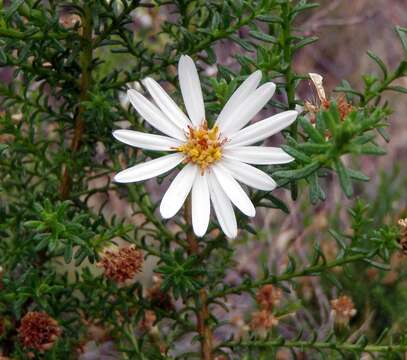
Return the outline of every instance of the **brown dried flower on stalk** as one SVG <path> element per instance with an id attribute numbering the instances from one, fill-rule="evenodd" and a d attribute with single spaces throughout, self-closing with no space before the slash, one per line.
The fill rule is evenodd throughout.
<path id="1" fill-rule="evenodd" d="M 278 325 L 279 320 L 271 313 L 267 310 L 262 310 L 253 313 L 250 325 L 251 330 L 257 332 L 261 337 L 265 337 L 266 336 L 268 331 L 274 326 Z"/>
<path id="2" fill-rule="evenodd" d="M 169 310 L 173 310 L 174 308 L 173 300 L 170 293 L 161 291 L 162 280 L 161 276 L 157 275 L 153 275 L 153 286 L 147 290 L 147 298 L 151 301 L 152 305 L 156 306 L 162 309 Z"/>
<path id="3" fill-rule="evenodd" d="M 342 325 L 347 325 L 352 317 L 356 315 L 357 311 L 354 306 L 353 300 L 349 297 L 344 295 L 336 299 L 331 300 L 332 311 L 335 318 L 335 323 Z"/>
<path id="4" fill-rule="evenodd" d="M 144 316 L 139 325 L 140 330 L 143 331 L 148 332 L 152 331 L 152 330 L 157 319 L 157 317 L 154 311 L 150 310 L 146 310 L 144 314 Z"/>
<path id="5" fill-rule="evenodd" d="M 56 320 L 55 320 L 46 313 L 42 312 L 28 312 L 21 320 L 20 326 L 18 329 L 18 333 L 21 344 L 26 348 L 37 349 L 35 350 L 44 351 L 50 349 L 55 343 L 62 332 Z"/>
<path id="6" fill-rule="evenodd" d="M 400 244 L 402 248 L 403 253 L 406 255 L 407 255 L 407 218 L 403 219 L 400 219 L 398 222 L 400 229 Z"/>
<path id="7" fill-rule="evenodd" d="M 112 248 L 106 249 L 102 252 L 101 260 L 96 264 L 100 267 L 104 268 L 104 272 L 105 276 L 119 283 L 122 283 L 133 278 L 138 273 L 142 270 L 144 260 L 143 253 L 140 249 L 138 249 L 133 245 L 132 245 L 118 249 Z"/>
<path id="8" fill-rule="evenodd" d="M 282 290 L 270 284 L 268 284 L 259 289 L 256 295 L 256 300 L 260 307 L 264 310 L 272 311 L 273 307 L 279 304 L 281 300 L 282 296 Z"/>

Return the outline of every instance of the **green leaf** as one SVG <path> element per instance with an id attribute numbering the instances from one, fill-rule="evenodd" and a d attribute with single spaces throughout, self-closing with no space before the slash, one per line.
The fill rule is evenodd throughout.
<path id="1" fill-rule="evenodd" d="M 298 150 L 288 145 L 282 145 L 281 148 L 287 153 L 296 159 L 306 163 L 310 163 L 312 160 L 309 156 Z"/>
<path id="2" fill-rule="evenodd" d="M 342 249 L 346 249 L 347 248 L 347 244 L 346 244 L 348 239 L 344 236 L 340 234 L 334 230 L 332 229 L 330 229 L 328 230 L 331 235 L 336 241 L 338 244 Z"/>
<path id="3" fill-rule="evenodd" d="M 348 198 L 352 197 L 353 193 L 353 188 L 351 180 L 348 172 L 340 159 L 336 159 L 334 162 L 334 167 L 339 177 L 339 179 L 341 187 L 345 194 Z"/>
<path id="4" fill-rule="evenodd" d="M 309 137 L 314 141 L 318 143 L 325 143 L 325 140 L 323 136 L 309 121 L 309 120 L 304 117 L 300 117 L 299 120 L 301 126 Z"/>
<path id="5" fill-rule="evenodd" d="M 370 178 L 366 175 L 360 171 L 348 168 L 345 170 L 347 170 L 349 177 L 355 180 L 361 181 L 365 181 L 366 182 L 370 180 Z"/>
<path id="6" fill-rule="evenodd" d="M 407 28 L 402 27 L 398 26 L 397 26 L 395 30 L 397 33 L 399 37 L 402 44 L 404 50 L 407 56 Z"/>
<path id="7" fill-rule="evenodd" d="M 358 146 L 352 146 L 351 148 L 352 152 L 356 153 L 357 154 L 374 155 L 378 156 L 387 154 L 386 153 L 386 151 L 380 147 L 374 144 L 368 143 L 370 144 L 365 144 Z"/>
<path id="8" fill-rule="evenodd" d="M 368 258 L 364 258 L 363 261 L 378 269 L 387 271 L 391 269 L 390 265 L 388 264 L 380 263 L 375 261 Z"/>
<path id="9" fill-rule="evenodd" d="M 23 3 L 26 1 L 24 0 L 13 0 L 11 3 L 11 5 L 7 7 L 4 13 L 5 16 L 3 17 L 7 20 L 9 20 Z"/>
<path id="10" fill-rule="evenodd" d="M 290 213 L 288 206 L 281 200 L 275 196 L 270 193 L 268 193 L 263 197 L 269 200 L 273 203 L 274 207 L 275 208 L 279 209 L 288 214 Z"/>
<path id="11" fill-rule="evenodd" d="M 367 51 L 368 56 L 374 61 L 375 61 L 378 66 L 379 66 L 383 73 L 384 79 L 387 79 L 388 75 L 387 67 L 386 66 L 382 60 L 381 61 L 380 57 L 375 54 L 371 51 Z"/>
<path id="12" fill-rule="evenodd" d="M 264 33 L 259 31 L 255 31 L 253 30 L 249 32 L 249 35 L 256 39 L 266 42 L 270 43 L 274 43 L 274 44 L 278 42 L 276 38 L 275 37 Z"/>
<path id="13" fill-rule="evenodd" d="M 328 151 L 332 146 L 333 145 L 328 143 L 324 144 L 308 143 L 302 143 L 304 144 L 299 144 L 297 145 L 298 149 L 310 154 L 326 154 Z"/>
<path id="14" fill-rule="evenodd" d="M 251 52 L 255 51 L 255 47 L 248 41 L 243 39 L 238 36 L 234 35 L 232 35 L 231 34 L 230 39 L 239 45 L 244 49 L 250 52 Z"/>
<path id="15" fill-rule="evenodd" d="M 65 247 L 64 253 L 64 257 L 65 263 L 69 264 L 71 262 L 73 254 L 73 249 L 71 241 L 70 243 L 69 241 Z"/>
<path id="16" fill-rule="evenodd" d="M 257 16 L 256 19 L 262 22 L 273 23 L 281 23 L 283 22 L 282 18 L 276 16 L 270 15 L 259 15 L 261 16 Z"/>
<path id="17" fill-rule="evenodd" d="M 294 45 L 295 50 L 298 50 L 319 40 L 320 39 L 316 36 L 311 36 L 313 37 L 307 37 L 298 42 Z"/>
<path id="18" fill-rule="evenodd" d="M 393 86 L 389 86 L 384 89 L 386 90 L 398 92 L 405 94 L 407 94 L 407 88 L 402 86 L 394 85 Z"/>
<path id="19" fill-rule="evenodd" d="M 309 193 L 310 199 L 312 204 L 315 204 L 320 200 L 324 201 L 326 198 L 326 196 L 319 183 L 318 175 L 317 172 L 312 173 L 308 178 L 309 185 Z"/>
<path id="20" fill-rule="evenodd" d="M 288 170 L 278 171 L 273 174 L 274 176 L 282 178 L 288 178 L 297 180 L 300 179 L 304 178 L 308 176 L 320 168 L 321 164 L 317 161 L 315 161 L 300 169 L 292 170 Z"/>

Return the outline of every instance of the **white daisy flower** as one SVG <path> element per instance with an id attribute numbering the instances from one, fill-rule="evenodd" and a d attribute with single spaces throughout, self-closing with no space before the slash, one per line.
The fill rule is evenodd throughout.
<path id="1" fill-rule="evenodd" d="M 193 60 L 188 56 L 181 56 L 178 66 L 180 87 L 188 117 L 183 112 L 157 82 L 151 78 L 144 79 L 144 83 L 155 103 L 150 101 L 137 91 L 133 89 L 128 90 L 128 96 L 135 109 L 149 124 L 165 135 L 159 135 L 127 130 L 117 130 L 113 132 L 114 137 L 125 144 L 149 150 L 166 151 L 170 154 L 134 166 L 120 172 L 114 178 L 115 182 L 126 183 L 143 181 L 163 174 L 175 168 L 180 164 L 184 165 L 167 190 L 160 204 L 160 212 L 163 218 L 170 218 L 179 211 L 191 191 L 192 201 L 192 221 L 195 234 L 201 237 L 206 233 L 210 217 L 210 201 L 222 230 L 230 239 L 237 236 L 237 222 L 232 204 L 249 217 L 255 216 L 256 210 L 250 199 L 238 182 L 260 190 L 271 191 L 277 186 L 275 182 L 268 174 L 251 165 L 283 164 L 293 161 L 292 157 L 279 148 L 273 147 L 251 146 L 275 134 L 293 123 L 297 116 L 297 112 L 292 110 L 283 112 L 245 127 L 252 118 L 263 108 L 273 95 L 276 87 L 274 83 L 269 82 L 258 87 L 261 79 L 261 72 L 257 71 L 248 77 L 233 94 L 219 115 L 213 127 L 209 129 L 206 121 L 204 103 L 198 73 Z"/>

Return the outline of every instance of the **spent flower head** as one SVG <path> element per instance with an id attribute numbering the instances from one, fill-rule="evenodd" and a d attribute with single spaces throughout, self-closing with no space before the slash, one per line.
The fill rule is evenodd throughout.
<path id="1" fill-rule="evenodd" d="M 105 276 L 119 283 L 123 283 L 127 280 L 131 280 L 137 273 L 141 272 L 144 261 L 143 252 L 135 247 L 133 244 L 122 248 L 108 248 L 103 251 L 100 261 L 98 262 L 98 266 L 103 268 Z"/>
<path id="2" fill-rule="evenodd" d="M 407 218 L 403 219 L 400 219 L 398 222 L 399 227 L 400 231 L 400 244 L 402 248 L 403 253 L 406 254 L 407 254 Z"/>
<path id="3" fill-rule="evenodd" d="M 331 300 L 332 311 L 335 318 L 335 322 L 341 325 L 347 325 L 352 317 L 356 315 L 357 311 L 351 298 L 345 295 L 335 299 Z"/>
<path id="4" fill-rule="evenodd" d="M 39 351 L 44 351 L 50 349 L 61 334 L 61 329 L 56 321 L 46 313 L 42 312 L 36 312 L 29 312 L 21 319 L 21 323 L 18 329 L 18 334 L 21 344 L 26 348 L 35 349 Z"/>
<path id="5" fill-rule="evenodd" d="M 256 295 L 256 300 L 259 305 L 262 309 L 271 311 L 274 307 L 280 303 L 282 296 L 282 290 L 270 284 L 268 284 L 263 286 L 263 287 L 259 289 Z"/>
<path id="6" fill-rule="evenodd" d="M 209 223 L 211 202 L 221 228 L 228 237 L 233 238 L 237 236 L 237 222 L 232 204 L 249 217 L 253 217 L 257 211 L 239 182 L 259 190 L 270 191 L 276 187 L 276 183 L 270 176 L 252 165 L 284 164 L 293 161 L 292 157 L 279 148 L 257 146 L 253 145 L 284 129 L 295 121 L 298 112 L 291 110 L 275 115 L 245 127 L 254 116 L 263 108 L 273 95 L 276 87 L 274 83 L 269 82 L 259 86 L 262 72 L 256 71 L 245 80 L 230 98 L 219 115 L 213 127 L 209 128 L 205 114 L 205 109 L 198 72 L 192 59 L 187 56 L 181 56 L 178 66 L 178 73 L 181 91 L 188 116 L 182 111 L 158 83 L 150 77 L 143 81 L 155 104 L 133 89 L 128 90 L 128 96 L 135 109 L 148 123 L 165 135 L 151 134 L 129 130 L 117 130 L 113 132 L 114 137 L 123 143 L 148 150 L 169 152 L 170 154 L 134 166 L 122 171 L 115 176 L 115 182 L 129 183 L 146 180 L 166 173 L 180 165 L 184 165 L 167 190 L 161 202 L 160 211 L 163 218 L 171 218 L 178 212 L 190 192 L 192 201 L 192 222 L 194 231 L 197 236 L 202 236 L 206 233 Z"/>

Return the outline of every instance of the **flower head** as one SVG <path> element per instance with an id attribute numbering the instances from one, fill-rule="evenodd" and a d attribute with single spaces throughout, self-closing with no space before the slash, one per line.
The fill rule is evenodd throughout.
<path id="1" fill-rule="evenodd" d="M 261 311 L 254 312 L 251 319 L 250 326 L 251 330 L 256 332 L 262 337 L 266 336 L 267 332 L 274 326 L 278 325 L 279 321 L 272 313 L 267 310 L 259 310 Z"/>
<path id="2" fill-rule="evenodd" d="M 282 290 L 270 284 L 268 284 L 263 286 L 263 287 L 259 289 L 256 295 L 256 300 L 260 307 L 265 310 L 272 310 L 274 306 L 278 305 L 280 303 L 282 296 Z"/>
<path id="3" fill-rule="evenodd" d="M 233 238 L 237 235 L 237 222 L 232 204 L 249 217 L 253 217 L 256 211 L 251 201 L 239 183 L 261 190 L 272 191 L 277 185 L 270 176 L 252 165 L 284 164 L 293 161 L 292 157 L 279 148 L 272 147 L 250 146 L 275 134 L 294 122 L 297 116 L 297 111 L 286 111 L 245 127 L 249 122 L 266 104 L 274 93 L 276 86 L 271 81 L 260 86 L 261 72 L 257 70 L 245 80 L 230 98 L 216 120 L 213 127 L 209 128 L 205 113 L 204 103 L 198 73 L 194 63 L 189 56 L 181 56 L 178 67 L 178 72 L 181 91 L 188 117 L 183 112 L 155 80 L 147 78 L 143 82 L 155 103 L 150 101 L 137 91 L 133 89 L 128 90 L 128 96 L 135 109 L 149 124 L 165 135 L 159 135 L 127 130 L 117 130 L 113 132 L 114 137 L 123 143 L 148 150 L 169 152 L 170 154 L 134 166 L 122 171 L 115 176 L 115 181 L 125 183 L 141 181 L 166 173 L 181 164 L 184 165 L 167 190 L 161 202 L 160 211 L 163 218 L 170 218 L 179 211 L 191 191 L 192 202 L 192 217 L 193 229 L 197 236 L 204 236 L 209 223 L 211 202 L 221 228 L 228 237 Z"/>
<path id="4" fill-rule="evenodd" d="M 331 300 L 331 304 L 333 313 L 335 317 L 335 321 L 339 324 L 343 325 L 347 325 L 352 317 L 356 315 L 357 311 L 354 306 L 353 300 L 349 297 L 344 295 L 336 299 Z"/>
<path id="5" fill-rule="evenodd" d="M 406 254 L 407 254 L 407 218 L 405 219 L 401 219 L 398 221 L 400 232 L 400 244 L 402 248 L 403 253 Z"/>
<path id="6" fill-rule="evenodd" d="M 24 347 L 44 351 L 50 349 L 61 334 L 61 330 L 57 322 L 46 313 L 42 312 L 28 312 L 21 320 L 20 326 L 18 329 L 18 333 L 20 341 Z"/>
<path id="7" fill-rule="evenodd" d="M 132 245 L 118 249 L 111 248 L 104 250 L 101 259 L 98 264 L 99 267 L 103 267 L 105 276 L 119 283 L 122 283 L 133 278 L 136 274 L 140 272 L 142 268 L 144 260 L 143 256 L 143 252 Z"/>

